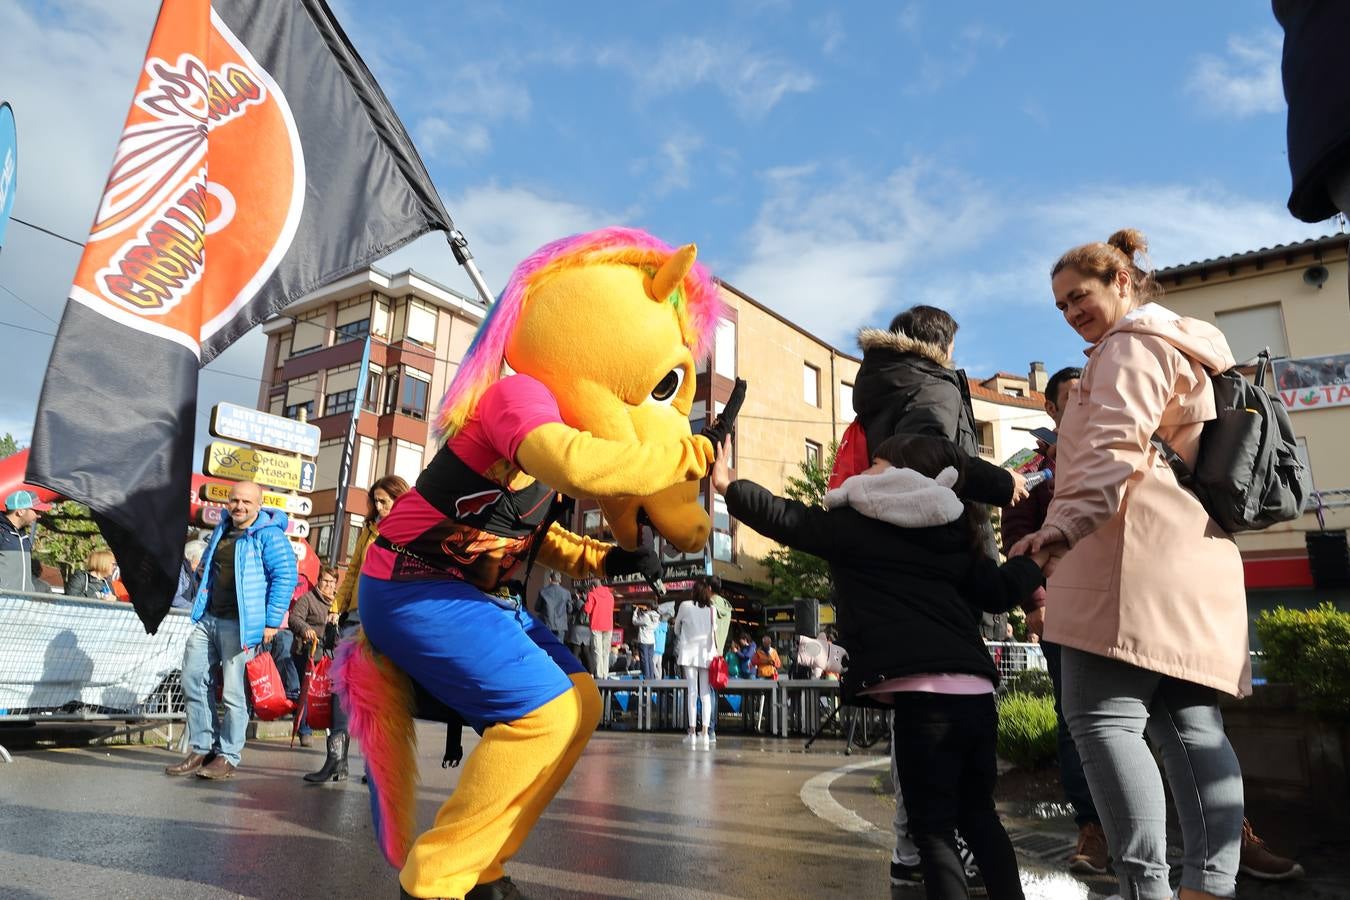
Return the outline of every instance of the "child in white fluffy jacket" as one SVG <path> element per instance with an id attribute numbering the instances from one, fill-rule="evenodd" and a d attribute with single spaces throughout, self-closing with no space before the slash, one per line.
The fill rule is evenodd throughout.
<path id="1" fill-rule="evenodd" d="M 954 839 L 958 827 L 974 854 L 992 898 L 1023 898 L 1014 851 L 994 809 L 997 671 L 979 635 L 980 614 L 1028 605 L 1043 579 L 1039 558 L 1018 557 L 1002 565 L 985 555 L 978 507 L 968 507 L 958 497 L 967 458 L 949 441 L 929 436 L 900 435 L 889 438 L 873 451 L 873 465 L 826 495 L 824 509 L 777 496 L 750 481 L 731 481 L 723 451 L 710 473 L 714 489 L 725 495 L 730 515 L 769 538 L 827 560 L 834 582 L 840 640 L 850 659 L 841 684 L 847 701 L 894 707 L 894 746 L 912 834 L 920 852 L 925 884 L 929 898 L 967 898 L 965 874 Z"/>

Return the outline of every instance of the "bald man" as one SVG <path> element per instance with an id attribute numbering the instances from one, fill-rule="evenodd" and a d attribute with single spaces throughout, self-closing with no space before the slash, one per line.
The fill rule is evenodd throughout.
<path id="1" fill-rule="evenodd" d="M 288 518 L 282 511 L 261 507 L 262 487 L 252 482 L 239 482 L 232 487 L 227 503 L 228 515 L 214 528 L 201 563 L 202 580 L 192 610 L 194 628 L 187 641 L 182 672 L 190 748 L 186 758 L 165 770 L 169 776 L 195 775 L 210 779 L 229 779 L 239 767 L 249 719 L 246 695 L 245 666 L 260 646 L 269 643 L 277 632 L 288 609 L 297 580 L 296 558 L 285 533 Z M 212 668 L 221 665 L 224 720 L 218 719 L 211 681 Z"/>

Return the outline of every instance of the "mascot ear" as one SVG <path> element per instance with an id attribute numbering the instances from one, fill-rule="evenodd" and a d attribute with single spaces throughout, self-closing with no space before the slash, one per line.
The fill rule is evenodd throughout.
<path id="1" fill-rule="evenodd" d="M 688 244 L 677 249 L 652 278 L 650 292 L 653 300 L 664 303 L 677 288 L 692 268 L 696 259 L 697 249 L 695 244 Z"/>

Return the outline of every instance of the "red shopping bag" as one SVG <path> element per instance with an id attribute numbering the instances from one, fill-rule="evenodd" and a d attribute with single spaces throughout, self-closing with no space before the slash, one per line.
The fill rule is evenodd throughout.
<path id="1" fill-rule="evenodd" d="M 729 680 L 729 669 L 726 660 L 720 656 L 714 656 L 710 662 L 708 670 L 709 683 L 713 690 L 720 691 L 725 689 Z"/>
<path id="2" fill-rule="evenodd" d="M 325 655 L 316 660 L 310 660 L 307 664 L 306 678 L 308 682 L 306 701 L 306 721 L 311 729 L 327 729 L 331 727 L 332 715 L 332 683 L 330 671 L 332 658 Z"/>
<path id="3" fill-rule="evenodd" d="M 270 652 L 263 651 L 257 653 L 246 664 L 246 676 L 253 704 L 255 718 L 265 721 L 276 720 L 294 710 L 294 703 L 286 697 L 283 684 L 279 672 Z"/>

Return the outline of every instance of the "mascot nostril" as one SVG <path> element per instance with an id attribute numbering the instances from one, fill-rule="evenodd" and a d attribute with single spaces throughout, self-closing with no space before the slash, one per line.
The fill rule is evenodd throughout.
<path id="1" fill-rule="evenodd" d="M 699 483 L 712 465 L 716 448 L 708 437 L 689 432 L 696 360 L 707 354 L 722 307 L 716 286 L 690 244 L 676 250 L 640 230 L 609 228 L 548 244 L 519 265 L 479 329 L 443 401 L 439 424 L 445 443 L 415 484 L 381 520 L 361 573 L 359 602 L 363 633 L 343 646 L 338 667 L 339 694 L 367 760 L 378 838 L 407 895 L 461 897 L 476 888 L 506 885 L 504 866 L 570 772 L 600 718 L 600 694 L 577 660 L 524 606 L 512 588 L 535 561 L 577 579 L 636 574 L 659 581 L 661 568 L 651 548 L 640 548 L 640 528 L 650 526 L 683 551 L 704 546 L 712 525 L 699 499 Z M 415 838 L 414 696 L 429 696 L 483 735 L 454 793 L 439 812 L 433 829 Z M 569 533 L 557 519 L 561 495 L 598 501 L 616 536 L 617 545 Z M 621 326 L 623 342 L 607 339 Z"/>

